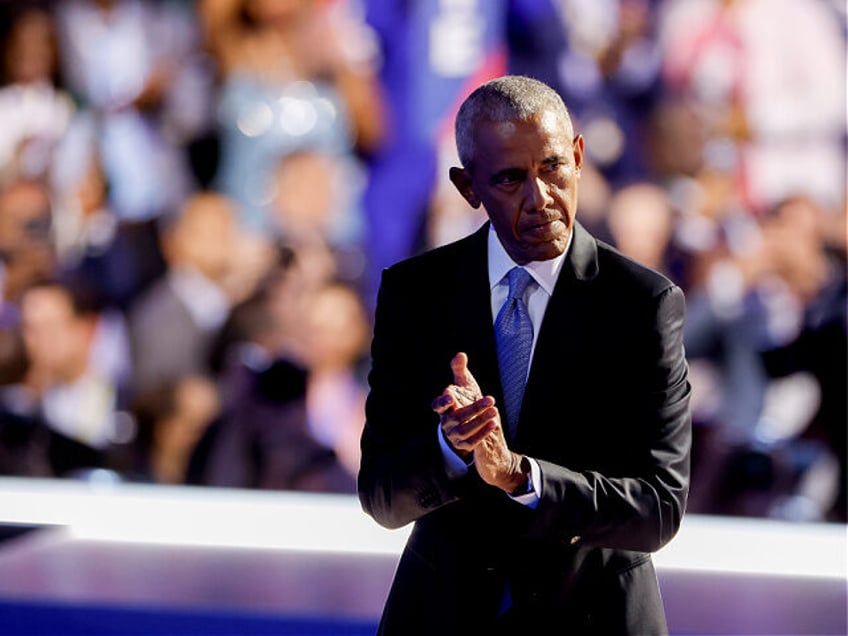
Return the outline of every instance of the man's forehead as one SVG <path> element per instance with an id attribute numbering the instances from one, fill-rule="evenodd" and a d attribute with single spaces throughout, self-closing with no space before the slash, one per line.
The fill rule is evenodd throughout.
<path id="1" fill-rule="evenodd" d="M 500 137 L 506 138 L 510 137 L 520 130 L 532 127 L 554 139 L 564 138 L 567 142 L 571 142 L 572 132 L 571 122 L 566 116 L 551 110 L 546 110 L 529 118 L 523 118 L 517 117 L 512 119 L 502 120 L 483 118 L 478 121 L 477 128 L 478 133 L 487 129 Z"/>
<path id="2" fill-rule="evenodd" d="M 553 132 L 558 132 L 563 129 L 570 130 L 569 121 L 562 115 L 550 110 L 544 110 L 538 118 L 539 124 L 543 130 Z"/>
<path id="3" fill-rule="evenodd" d="M 516 120 L 501 122 L 490 122 L 478 131 L 477 143 L 480 159 L 485 159 L 490 166 L 503 163 L 510 164 L 521 158 L 532 161 L 541 161 L 564 156 L 570 153 L 573 141 L 568 131 L 563 128 L 561 120 L 543 122 L 537 119 L 531 122 Z"/>
<path id="4" fill-rule="evenodd" d="M 493 122 L 492 124 L 495 131 L 500 137 L 508 137 L 514 135 L 518 129 L 516 122 L 512 120 L 500 122 Z"/>

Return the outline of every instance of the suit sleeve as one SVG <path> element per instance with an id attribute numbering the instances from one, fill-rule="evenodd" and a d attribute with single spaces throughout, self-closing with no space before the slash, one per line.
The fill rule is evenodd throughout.
<path id="1" fill-rule="evenodd" d="M 539 460 L 542 476 L 542 494 L 530 533 L 541 539 L 616 549 L 652 552 L 666 544 L 677 532 L 685 509 L 688 492 L 691 437 L 691 420 L 689 408 L 690 387 L 683 344 L 684 298 L 681 289 L 672 285 L 655 298 L 652 339 L 643 350 L 649 358 L 644 365 L 647 378 L 640 386 L 641 398 L 630 405 L 627 426 L 640 426 L 640 442 L 631 450 L 635 457 L 629 474 L 612 476 L 596 471 L 576 471 L 548 461 Z"/>
<path id="2" fill-rule="evenodd" d="M 389 269 L 383 273 L 378 299 L 371 352 L 372 364 L 369 376 L 370 391 L 366 404 L 366 422 L 361 439 L 362 458 L 358 478 L 358 493 L 363 509 L 380 524 L 389 528 L 397 528 L 414 521 L 429 511 L 456 500 L 461 481 L 448 478 L 437 434 L 438 416 L 421 404 L 429 405 L 439 392 L 426 368 L 427 324 L 433 319 L 428 317 L 424 291 Z M 441 365 L 450 372 L 446 361 Z M 442 388 L 450 382 L 446 377 Z"/>

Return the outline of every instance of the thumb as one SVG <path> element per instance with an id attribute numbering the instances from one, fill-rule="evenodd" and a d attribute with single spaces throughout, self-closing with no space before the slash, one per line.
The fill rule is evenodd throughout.
<path id="1" fill-rule="evenodd" d="M 479 394 L 480 390 L 476 380 L 471 373 L 468 367 L 468 356 L 463 352 L 458 352 L 451 361 L 451 366 L 454 377 L 454 382 L 457 386 L 469 388 Z"/>

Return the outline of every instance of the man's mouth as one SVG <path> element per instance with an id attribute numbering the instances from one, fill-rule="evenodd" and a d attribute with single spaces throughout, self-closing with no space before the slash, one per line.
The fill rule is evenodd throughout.
<path id="1" fill-rule="evenodd" d="M 524 232 L 534 235 L 542 235 L 547 234 L 557 229 L 557 225 L 562 223 L 561 217 L 554 217 L 540 223 L 537 223 L 526 227 Z"/>

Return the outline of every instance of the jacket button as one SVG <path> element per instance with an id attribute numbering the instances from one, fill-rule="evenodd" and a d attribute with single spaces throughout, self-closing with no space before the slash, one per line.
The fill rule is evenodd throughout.
<path id="1" fill-rule="evenodd" d="M 435 505 L 436 501 L 435 495 L 431 492 L 421 493 L 418 500 L 420 505 L 424 507 L 431 507 Z"/>

